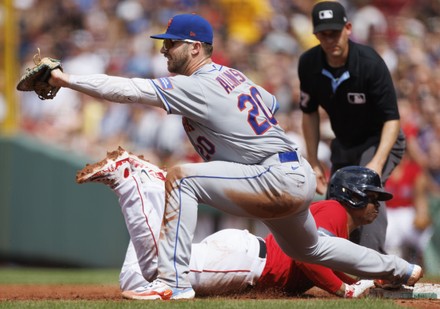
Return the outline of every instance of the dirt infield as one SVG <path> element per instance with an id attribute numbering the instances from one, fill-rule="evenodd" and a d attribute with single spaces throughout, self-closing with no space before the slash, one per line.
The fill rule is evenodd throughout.
<path id="1" fill-rule="evenodd" d="M 0 301 L 11 300 L 103 300 L 126 301 L 121 296 L 119 289 L 117 285 L 38 285 L 16 284 L 2 284 L 0 287 Z M 395 303 L 403 307 L 426 309 L 436 308 L 440 308 L 440 300 L 420 299 L 403 299 L 401 300 L 394 300 Z M 296 299 L 313 298 L 338 298 L 318 288 L 312 288 L 303 296 Z M 237 299 L 241 298 L 245 299 L 254 298 L 260 299 L 277 298 L 283 297 L 278 295 L 259 294 L 252 292 L 242 295 L 237 295 L 232 298 Z M 296 298 L 290 298 L 293 302 Z"/>
<path id="2" fill-rule="evenodd" d="M 110 300 L 122 300 L 121 294 L 118 285 L 46 285 L 8 284 L 6 285 L 0 285 L 0 301 L 7 300 L 99 300 L 103 299 Z"/>

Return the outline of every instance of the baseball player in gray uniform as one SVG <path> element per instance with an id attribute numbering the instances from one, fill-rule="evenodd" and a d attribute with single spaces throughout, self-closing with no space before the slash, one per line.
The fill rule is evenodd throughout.
<path id="1" fill-rule="evenodd" d="M 423 273 L 420 266 L 411 264 L 398 257 L 383 255 L 340 238 L 318 236 L 316 225 L 308 207 L 315 194 L 316 183 L 315 176 L 308 162 L 302 157 L 273 116 L 278 104 L 274 96 L 253 82 L 240 71 L 214 63 L 211 58 L 213 38 L 212 27 L 206 20 L 196 14 L 181 14 L 170 19 L 166 33 L 152 36 L 163 41 L 161 52 L 167 59 L 168 71 L 178 75 L 150 80 L 146 79 L 114 77 L 102 74 L 92 75 L 69 75 L 58 69 L 51 72 L 50 82 L 53 86 L 67 87 L 89 95 L 121 103 L 139 103 L 163 108 L 170 114 L 182 115 L 184 128 L 194 147 L 205 162 L 179 165 L 168 170 L 165 187 L 166 191 L 164 215 L 158 245 L 158 264 L 157 279 L 145 287 L 147 299 L 188 299 L 196 296 L 188 277 L 192 241 L 197 221 L 198 203 L 207 204 L 230 214 L 260 219 L 269 229 L 284 252 L 294 259 L 319 264 L 363 278 L 385 278 L 391 281 L 412 285 L 419 280 Z"/>

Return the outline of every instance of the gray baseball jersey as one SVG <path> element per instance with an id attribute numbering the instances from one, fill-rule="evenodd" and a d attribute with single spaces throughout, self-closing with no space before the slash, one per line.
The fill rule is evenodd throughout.
<path id="1" fill-rule="evenodd" d="M 195 149 L 205 161 L 219 160 L 247 164 L 256 164 L 275 153 L 296 150 L 296 146 L 291 142 L 273 115 L 278 108 L 278 103 L 275 97 L 264 89 L 254 83 L 241 72 L 231 68 L 212 63 L 202 67 L 189 77 L 181 75 L 150 80 L 169 114 L 176 114 L 184 116 L 183 124 L 187 134 Z"/>

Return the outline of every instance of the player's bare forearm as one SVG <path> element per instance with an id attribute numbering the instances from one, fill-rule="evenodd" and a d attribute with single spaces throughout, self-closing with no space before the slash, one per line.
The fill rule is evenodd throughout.
<path id="1" fill-rule="evenodd" d="M 68 87 L 69 83 L 69 74 L 63 72 L 59 69 L 57 69 L 52 71 L 51 72 L 51 77 L 49 80 L 49 84 L 56 87 Z"/>

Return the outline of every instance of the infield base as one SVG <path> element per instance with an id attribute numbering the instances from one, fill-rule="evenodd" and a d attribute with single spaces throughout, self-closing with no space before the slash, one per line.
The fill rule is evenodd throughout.
<path id="1" fill-rule="evenodd" d="M 440 284 L 426 283 L 416 283 L 414 287 L 411 287 L 403 285 L 400 289 L 390 290 L 379 288 L 370 288 L 368 296 L 371 297 L 381 298 L 400 299 L 440 299 Z"/>

